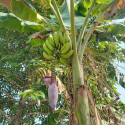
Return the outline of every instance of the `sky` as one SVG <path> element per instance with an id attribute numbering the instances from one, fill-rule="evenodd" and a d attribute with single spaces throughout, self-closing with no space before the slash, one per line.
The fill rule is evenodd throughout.
<path id="1" fill-rule="evenodd" d="M 120 94 L 120 98 L 125 105 L 125 89 L 120 85 L 116 85 L 116 87 L 118 91 L 121 95 Z M 116 63 L 118 67 L 117 67 L 119 71 L 125 75 L 125 63 L 116 62 Z M 118 19 L 111 22 L 116 23 L 118 23 L 123 22 L 121 23 L 125 22 L 125 18 L 121 19 Z M 120 46 L 125 49 L 125 41 L 123 42 L 122 42 Z"/>
<path id="2" fill-rule="evenodd" d="M 120 94 L 120 98 L 125 105 L 125 89 L 120 85 L 116 85 L 116 87 L 118 91 L 121 95 Z M 125 63 L 116 62 L 118 70 L 122 73 L 123 73 L 125 77 Z M 125 49 L 125 43 L 122 42 L 121 45 L 121 47 Z"/>
<path id="3" fill-rule="evenodd" d="M 118 91 L 121 95 L 120 94 L 120 98 L 125 105 L 125 89 L 120 85 L 116 85 L 116 87 Z M 116 63 L 119 65 L 118 70 L 121 72 L 125 75 L 125 63 Z"/>

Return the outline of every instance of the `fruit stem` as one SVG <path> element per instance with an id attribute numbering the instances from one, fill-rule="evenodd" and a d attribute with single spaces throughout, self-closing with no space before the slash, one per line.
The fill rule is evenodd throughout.
<path id="1" fill-rule="evenodd" d="M 55 66 L 55 61 L 56 57 L 55 53 L 54 53 L 52 61 L 51 70 L 51 82 L 54 83 L 56 79 Z"/>

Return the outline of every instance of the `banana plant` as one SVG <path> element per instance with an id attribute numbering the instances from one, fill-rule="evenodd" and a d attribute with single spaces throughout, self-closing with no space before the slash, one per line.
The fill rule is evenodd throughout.
<path id="1" fill-rule="evenodd" d="M 69 124 L 72 125 L 89 125 L 90 123 L 89 109 L 88 96 L 87 88 L 85 83 L 83 70 L 84 66 L 82 65 L 83 61 L 83 55 L 89 41 L 90 43 L 94 33 L 98 33 L 97 32 L 101 34 L 105 33 L 104 27 L 103 29 L 104 24 L 100 25 L 101 21 L 105 19 L 110 20 L 113 16 L 117 15 L 120 11 L 125 9 L 123 5 L 123 0 L 104 0 L 106 1 L 98 0 L 64 0 L 64 2 L 60 8 L 56 0 L 33 0 L 33 2 L 47 6 L 52 10 L 52 14 L 50 14 L 50 18 L 44 17 L 37 12 L 37 11 L 28 1 L 24 0 L 16 1 L 18 0 L 6 0 L 6 3 L 4 0 L 0 0 L 0 4 L 9 9 L 11 13 L 4 13 L 0 12 L 0 27 L 2 27 L 6 28 L 10 30 L 14 30 L 22 32 L 33 32 L 35 33 L 36 31 L 40 33 L 43 30 L 47 31 L 47 33 L 51 33 L 53 34 L 60 31 L 64 34 L 65 33 L 66 34 L 73 52 L 72 56 L 70 58 L 70 62 L 72 74 L 71 93 L 70 100 L 71 98 L 70 110 L 70 114 Z M 96 120 L 96 124 L 98 125 L 102 124 L 97 110 L 95 108 Z M 119 30 L 120 31 L 115 32 L 119 37 L 121 36 L 117 34 L 121 34 L 125 32 L 123 29 L 123 31 Z M 112 24 L 107 25 L 106 23 L 107 28 L 110 29 Z M 118 24 L 120 29 L 120 27 L 124 27 L 124 25 L 120 24 Z M 109 32 L 111 33 L 113 32 L 112 27 Z M 104 36 L 102 34 L 102 38 L 102 40 Z"/>

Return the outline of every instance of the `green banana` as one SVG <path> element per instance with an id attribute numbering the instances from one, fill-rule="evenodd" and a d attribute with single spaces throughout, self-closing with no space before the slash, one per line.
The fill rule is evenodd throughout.
<path id="1" fill-rule="evenodd" d="M 66 43 L 64 37 L 63 38 L 61 42 L 63 45 Z"/>
<path id="2" fill-rule="evenodd" d="M 67 65 L 68 65 L 68 61 L 65 59 L 61 57 L 59 58 L 61 63 Z"/>
<path id="3" fill-rule="evenodd" d="M 48 40 L 46 40 L 46 44 L 48 48 L 52 51 L 54 51 L 55 48 L 52 46 Z"/>
<path id="4" fill-rule="evenodd" d="M 59 51 L 62 47 L 60 43 L 58 45 L 58 49 Z"/>
<path id="5" fill-rule="evenodd" d="M 53 52 L 47 47 L 46 43 L 47 42 L 43 43 L 43 47 L 44 51 L 50 55 L 53 55 Z"/>
<path id="6" fill-rule="evenodd" d="M 61 54 L 61 57 L 66 58 L 70 57 L 73 53 L 73 50 L 71 50 L 65 54 Z"/>
<path id="7" fill-rule="evenodd" d="M 55 43 L 53 39 L 53 36 L 50 34 L 48 38 L 48 40 L 51 44 L 54 48 L 55 47 Z"/>
<path id="8" fill-rule="evenodd" d="M 54 56 L 49 55 L 45 52 L 43 52 L 43 56 L 47 59 L 51 60 L 53 57 Z"/>
<path id="9" fill-rule="evenodd" d="M 64 38 L 61 31 L 58 32 L 58 36 L 60 43 L 64 44 L 63 43 Z"/>
<path id="10" fill-rule="evenodd" d="M 68 42 L 68 37 L 66 33 L 64 33 L 64 44 Z"/>
<path id="11" fill-rule="evenodd" d="M 54 41 L 56 45 L 57 47 L 59 43 L 59 41 L 57 32 L 54 32 L 53 37 Z"/>
<path id="12" fill-rule="evenodd" d="M 59 59 L 56 58 L 55 63 L 56 64 L 58 64 L 59 60 Z"/>
<path id="13" fill-rule="evenodd" d="M 64 44 L 60 51 L 62 55 L 63 54 L 66 53 L 70 48 L 70 43 L 65 43 L 67 44 Z"/>

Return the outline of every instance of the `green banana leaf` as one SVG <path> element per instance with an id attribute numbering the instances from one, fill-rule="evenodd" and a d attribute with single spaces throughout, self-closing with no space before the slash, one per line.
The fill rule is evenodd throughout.
<path id="1" fill-rule="evenodd" d="M 23 21 L 19 18 L 14 15 L 15 14 L 9 13 L 4 13 L 0 12 L 0 27 L 7 28 L 5 29 L 12 30 L 22 32 L 32 32 L 30 31 L 34 32 L 36 31 L 40 31 L 44 29 L 45 29 L 43 24 L 35 23 L 36 22 Z"/>
<path id="2" fill-rule="evenodd" d="M 13 13 L 20 18 L 24 20 L 35 22 L 36 22 L 40 21 L 37 19 L 37 13 L 35 9 L 36 8 L 32 8 L 34 7 L 25 0 L 16 1 L 18 0 L 12 0 L 11 3 L 12 8 L 10 9 L 12 9 L 12 13 Z"/>
<path id="3" fill-rule="evenodd" d="M 85 20 L 85 17 L 88 11 L 88 8 L 91 6 L 92 0 L 81 0 L 78 2 L 74 2 L 75 16 L 75 28 L 78 29 L 82 26 Z M 63 20 L 64 21 L 64 25 L 68 28 L 72 27 L 71 26 L 70 13 L 70 0 L 65 0 L 65 2 L 61 8 L 59 9 Z M 98 10 L 98 14 L 105 9 L 106 6 L 107 8 L 107 2 L 110 2 L 108 3 L 109 5 L 111 0 L 101 1 L 103 0 L 97 0 L 97 4 L 93 9 L 94 13 L 93 11 L 92 13 L 93 16 L 94 14 L 96 12 L 96 14 Z M 53 22 L 57 22 L 57 20 L 55 16 L 51 15 L 51 18 Z"/>
<path id="4" fill-rule="evenodd" d="M 37 17 L 37 13 L 34 7 L 26 0 L 10 0 L 4 1 L 0 0 L 0 5 L 2 5 L 7 8 L 14 14 L 18 17 L 24 20 L 34 22 L 38 22 L 39 20 Z"/>
<path id="5" fill-rule="evenodd" d="M 36 47 L 42 45 L 44 42 L 42 39 L 38 40 L 39 39 L 31 39 L 29 43 L 32 47 Z"/>
<path id="6" fill-rule="evenodd" d="M 68 28 L 72 27 L 71 26 L 70 15 L 70 0 L 66 0 L 63 6 L 59 9 L 63 20 L 64 21 L 64 25 Z M 85 17 L 81 16 L 82 15 L 75 14 L 75 25 L 76 29 L 79 29 L 83 24 L 85 20 Z M 57 22 L 57 20 L 55 16 L 53 15 L 51 15 L 51 18 L 53 22 Z"/>

